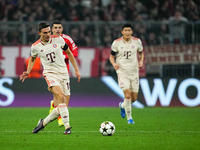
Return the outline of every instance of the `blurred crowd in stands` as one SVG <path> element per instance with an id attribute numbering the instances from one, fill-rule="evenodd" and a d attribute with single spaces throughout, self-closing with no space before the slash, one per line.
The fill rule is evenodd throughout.
<path id="1" fill-rule="evenodd" d="M 65 22 L 69 21 L 74 22 L 84 21 L 85 22 L 92 22 L 92 25 L 78 24 L 75 26 L 70 26 L 66 32 L 71 36 L 78 46 L 99 46 L 110 47 L 113 40 L 121 36 L 120 29 L 121 31 L 121 26 L 117 24 L 110 25 L 109 22 L 134 22 L 134 36 L 141 38 L 144 45 L 159 45 L 172 43 L 175 44 L 187 44 L 191 42 L 191 35 L 187 35 L 192 30 L 188 23 L 198 22 L 200 19 L 200 0 L 41 0 L 0 0 L 0 22 L 14 21 L 15 22 L 28 22 L 47 21 L 51 22 L 54 20 L 58 20 Z M 1 31 L 1 37 L 0 44 L 8 45 L 15 45 L 24 44 L 18 36 L 20 31 L 6 32 Z M 34 41 L 37 34 L 37 28 L 33 26 L 28 29 L 28 42 L 25 44 L 29 44 Z M 98 26 L 98 34 L 94 24 L 98 22 L 104 22 L 104 24 Z M 196 32 L 200 30 L 199 26 Z M 99 38 L 93 38 L 99 35 Z M 11 40 L 13 42 L 6 43 Z M 161 22 L 158 24 L 154 22 Z M 105 23 L 109 23 L 106 26 Z M 67 30 L 67 27 L 63 28 Z"/>

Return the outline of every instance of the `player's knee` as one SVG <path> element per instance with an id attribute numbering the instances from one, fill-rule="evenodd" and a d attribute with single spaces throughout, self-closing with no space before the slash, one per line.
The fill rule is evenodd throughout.
<path id="1" fill-rule="evenodd" d="M 127 99 L 131 99 L 131 96 L 130 95 L 126 95 L 125 98 Z"/>
<path id="2" fill-rule="evenodd" d="M 132 103 L 136 101 L 137 100 L 137 96 L 133 96 L 131 99 Z"/>
<path id="3" fill-rule="evenodd" d="M 126 99 L 131 99 L 131 92 L 128 88 L 127 90 L 124 90 L 124 95 Z"/>
<path id="4" fill-rule="evenodd" d="M 137 99 L 136 98 L 132 98 L 131 101 L 132 103 L 136 101 Z"/>
<path id="5" fill-rule="evenodd" d="M 126 99 L 131 99 L 131 94 L 130 93 L 126 93 L 125 96 Z"/>

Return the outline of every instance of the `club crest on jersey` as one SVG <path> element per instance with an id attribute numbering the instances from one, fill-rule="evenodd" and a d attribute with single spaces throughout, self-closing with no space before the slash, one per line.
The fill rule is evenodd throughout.
<path id="1" fill-rule="evenodd" d="M 43 52 L 45 50 L 40 50 L 40 52 Z"/>
<path id="2" fill-rule="evenodd" d="M 56 82 L 54 81 L 53 79 L 51 82 L 52 84 Z"/>
<path id="3" fill-rule="evenodd" d="M 58 46 L 55 44 L 53 44 L 53 47 L 56 48 Z"/>
<path id="4" fill-rule="evenodd" d="M 135 48 L 134 44 L 133 46 L 132 44 L 131 48 Z"/>

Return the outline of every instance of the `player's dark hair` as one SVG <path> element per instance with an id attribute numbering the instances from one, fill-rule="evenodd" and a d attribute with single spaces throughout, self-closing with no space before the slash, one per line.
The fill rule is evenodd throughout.
<path id="1" fill-rule="evenodd" d="M 127 23 L 122 26 L 122 30 L 127 27 L 130 27 L 133 31 L 133 28 L 131 24 L 129 23 Z"/>
<path id="2" fill-rule="evenodd" d="M 53 22 L 51 26 L 51 28 L 52 28 L 54 24 L 61 24 L 61 25 L 63 24 L 59 21 L 57 20 Z"/>
<path id="3" fill-rule="evenodd" d="M 50 25 L 46 22 L 41 22 L 38 26 L 38 30 L 40 33 L 42 29 L 45 28 L 50 27 Z"/>

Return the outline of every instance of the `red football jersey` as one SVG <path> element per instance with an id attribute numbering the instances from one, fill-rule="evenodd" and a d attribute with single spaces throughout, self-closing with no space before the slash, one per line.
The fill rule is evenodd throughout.
<path id="1" fill-rule="evenodd" d="M 69 48 L 74 56 L 75 57 L 79 56 L 78 55 L 78 48 L 70 36 L 63 34 L 60 36 L 65 40 L 66 44 L 70 47 Z M 65 56 L 65 61 L 69 72 L 69 62 L 67 53 L 63 51 L 63 53 Z"/>

